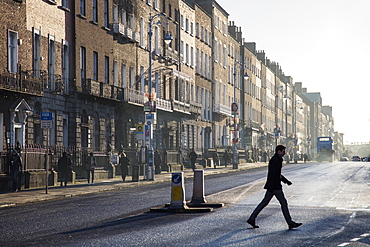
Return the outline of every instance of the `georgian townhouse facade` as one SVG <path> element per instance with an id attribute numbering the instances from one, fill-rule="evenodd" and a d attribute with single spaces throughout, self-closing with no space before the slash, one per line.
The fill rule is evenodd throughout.
<path id="1" fill-rule="evenodd" d="M 230 134 L 227 127 L 225 128 L 229 123 L 231 115 L 231 106 L 234 96 L 234 86 L 228 83 L 228 69 L 227 65 L 228 59 L 227 46 L 229 42 L 228 29 L 228 13 L 215 1 L 210 0 L 208 1 L 197 1 L 200 6 L 210 15 L 212 16 L 212 23 L 210 31 L 213 38 L 212 45 L 212 58 L 211 69 L 213 81 L 212 96 L 212 108 L 213 114 L 210 120 L 212 123 L 212 132 L 210 133 L 212 141 L 210 145 L 212 149 L 219 146 L 222 141 L 230 146 Z"/>
<path id="2" fill-rule="evenodd" d="M 58 7 L 53 3 L 31 0 L 29 1 L 4 1 L 0 4 L 4 9 L 2 19 L 2 37 L 4 46 L 2 50 L 7 52 L 2 53 L 4 63 L 2 65 L 2 104 L 4 115 L 3 122 L 5 129 L 2 134 L 2 140 L 11 146 L 18 145 L 22 146 L 31 144 L 44 145 L 61 145 L 69 143 L 67 136 L 68 130 L 68 111 L 66 107 L 66 101 L 68 97 L 69 77 L 69 64 L 68 59 L 70 55 L 68 29 L 71 25 L 67 16 L 69 15 L 67 9 L 62 5 Z M 52 112 L 53 120 L 48 138 L 45 138 L 46 132 L 40 125 L 40 112 Z"/>
<path id="3" fill-rule="evenodd" d="M 246 75 L 246 65 L 242 59 L 241 53 L 242 35 L 241 28 L 236 26 L 235 26 L 234 22 L 229 22 L 228 33 L 228 41 L 226 45 L 227 50 L 226 51 L 227 56 L 226 60 L 227 72 L 227 84 L 232 86 L 232 91 L 230 106 L 230 110 L 233 111 L 231 104 L 236 103 L 239 109 L 235 112 L 231 112 L 231 116 L 228 124 L 225 127 L 227 128 L 221 134 L 230 133 L 229 138 L 226 138 L 226 141 L 218 143 L 222 146 L 232 145 L 235 143 L 237 147 L 243 149 L 245 148 L 245 144 L 243 136 L 245 132 L 245 129 L 243 125 L 244 114 L 243 113 L 244 109 L 243 98 L 243 92 L 245 80 L 249 79 Z M 235 137 L 238 138 L 236 142 Z"/>
<path id="4" fill-rule="evenodd" d="M 196 86 L 195 91 L 196 103 L 201 104 L 201 114 L 196 118 L 199 137 L 197 148 L 204 151 L 212 147 L 211 135 L 212 129 L 212 94 L 213 84 L 212 61 L 212 48 L 213 42 L 211 28 L 212 30 L 212 15 L 206 11 L 196 3 L 194 5 L 196 19 L 195 20 L 195 82 Z"/>
<path id="5" fill-rule="evenodd" d="M 207 153 L 208 149 L 228 149 L 232 144 L 233 116 L 230 104 L 239 102 L 239 140 L 237 145 L 240 150 L 253 150 L 253 160 L 257 161 L 262 152 L 273 150 L 274 145 L 280 143 L 299 147 L 299 152 L 315 153 L 315 137 L 325 134 L 334 135 L 334 122 L 329 110 L 323 112 L 320 99 L 315 94 L 293 90 L 293 78 L 284 75 L 279 64 L 266 58 L 264 52 L 256 50 L 256 44 L 244 42 L 241 29 L 230 22 L 228 12 L 214 0 L 82 0 L 78 1 L 66 0 L 47 1 L 31 0 L 24 1 L 5 0 L 0 2 L 1 24 L 0 83 L 0 140 L 0 152 L 7 151 L 8 146 L 47 145 L 66 147 L 71 146 L 81 150 L 104 154 L 119 152 L 123 149 L 135 151 L 150 144 L 148 136 L 136 133 L 136 126 L 148 123 L 144 111 L 154 112 L 152 146 L 158 149 L 185 152 L 190 149 L 196 149 L 198 154 Z M 51 129 L 43 129 L 41 119 L 41 112 L 51 112 L 53 116 Z M 168 45 L 164 40 L 168 33 L 173 39 Z M 151 107 L 151 101 L 155 101 L 155 111 Z"/>
<path id="6" fill-rule="evenodd" d="M 262 132 L 263 125 L 261 116 L 262 112 L 261 91 L 262 82 L 261 78 L 262 74 L 261 63 L 258 59 L 257 60 L 255 43 L 245 43 L 242 47 L 242 54 L 246 67 L 246 71 L 250 77 L 245 81 L 244 96 L 244 108 L 244 120 L 246 131 L 246 144 L 251 148 L 258 150 L 259 148 Z"/>
<path id="7" fill-rule="evenodd" d="M 275 123 L 276 115 L 276 109 L 275 104 L 276 98 L 275 91 L 276 87 L 275 82 L 275 75 L 267 65 L 266 67 L 266 59 L 264 51 L 257 51 L 257 57 L 261 60 L 262 64 L 262 93 L 261 91 L 262 99 L 262 120 L 263 136 L 261 137 L 262 145 L 266 151 L 273 152 L 278 140 L 278 136 L 275 136 L 276 128 L 276 121 Z"/>

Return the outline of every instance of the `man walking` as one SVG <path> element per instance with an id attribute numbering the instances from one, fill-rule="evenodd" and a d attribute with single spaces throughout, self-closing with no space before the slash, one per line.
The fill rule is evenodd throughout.
<path id="1" fill-rule="evenodd" d="M 282 145 L 275 146 L 276 147 L 274 156 L 270 159 L 268 167 L 268 171 L 267 180 L 265 184 L 264 189 L 266 189 L 266 193 L 264 198 L 256 208 L 251 215 L 247 221 L 253 228 L 260 228 L 255 223 L 255 219 L 264 207 L 265 208 L 268 204 L 274 195 L 279 202 L 285 219 L 288 225 L 289 229 L 297 228 L 303 224 L 292 221 L 289 211 L 287 201 L 282 190 L 281 181 L 289 185 L 293 184 L 284 177 L 281 173 L 283 158 L 282 158 L 285 154 L 286 147 Z"/>

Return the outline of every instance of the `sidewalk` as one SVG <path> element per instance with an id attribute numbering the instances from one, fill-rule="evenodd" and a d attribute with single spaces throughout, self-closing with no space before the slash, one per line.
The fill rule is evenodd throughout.
<path id="1" fill-rule="evenodd" d="M 51 200 L 61 199 L 61 198 L 77 196 L 96 193 L 106 191 L 116 190 L 156 183 L 171 181 L 171 173 L 165 172 L 160 174 L 155 175 L 154 181 L 141 180 L 138 182 L 131 182 L 131 177 L 127 177 L 127 181 L 123 182 L 121 178 L 119 177 L 111 179 L 95 181 L 95 185 L 88 185 L 86 181 L 68 185 L 67 187 L 54 186 L 48 187 L 48 194 L 45 193 L 45 188 L 30 189 L 17 192 L 0 193 L 0 208 L 14 206 L 21 204 Z M 239 169 L 233 169 L 232 166 L 224 167 L 220 166 L 215 169 L 208 167 L 204 169 L 204 174 L 205 176 L 213 174 L 234 172 L 240 170 L 246 170 L 264 166 L 267 166 L 267 163 L 260 163 L 247 163 L 239 164 Z M 184 172 L 184 178 L 193 177 L 193 171 L 187 168 Z"/>

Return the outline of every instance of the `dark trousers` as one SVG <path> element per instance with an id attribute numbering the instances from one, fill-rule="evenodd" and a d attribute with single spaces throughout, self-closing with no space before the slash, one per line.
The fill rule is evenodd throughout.
<path id="1" fill-rule="evenodd" d="M 197 168 L 196 167 L 195 164 L 196 160 L 191 160 L 191 167 L 193 171 Z"/>
<path id="2" fill-rule="evenodd" d="M 258 206 L 256 208 L 251 215 L 249 219 L 254 220 L 255 220 L 258 215 L 262 210 L 264 208 L 268 205 L 273 196 L 275 196 L 279 202 L 281 206 L 282 211 L 285 219 L 288 224 L 290 224 L 292 221 L 291 217 L 289 212 L 288 205 L 287 201 L 282 190 L 272 190 L 274 191 L 267 190 L 265 196 Z"/>
<path id="3" fill-rule="evenodd" d="M 19 175 L 20 171 L 18 170 L 14 170 L 16 171 L 12 172 L 12 175 L 11 173 L 13 183 L 12 184 L 12 190 L 15 191 L 19 190 Z"/>
<path id="4" fill-rule="evenodd" d="M 87 170 L 87 178 L 89 184 L 90 182 L 90 177 L 91 179 L 91 183 L 94 183 L 94 169 L 90 169 L 92 170 Z"/>
<path id="5" fill-rule="evenodd" d="M 64 181 L 65 185 L 67 185 L 68 179 L 68 171 L 60 171 L 59 174 L 59 176 L 61 184 L 61 186 Z"/>
<path id="6" fill-rule="evenodd" d="M 126 166 L 122 166 L 121 164 L 121 172 L 122 180 L 125 181 L 125 179 L 128 174 L 128 167 Z"/>

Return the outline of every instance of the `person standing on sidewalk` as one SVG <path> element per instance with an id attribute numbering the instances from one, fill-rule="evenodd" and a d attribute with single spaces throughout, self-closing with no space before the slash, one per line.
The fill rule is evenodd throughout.
<path id="1" fill-rule="evenodd" d="M 215 170 L 216 168 L 219 164 L 219 159 L 218 155 L 217 150 L 212 154 L 214 165 Z"/>
<path id="2" fill-rule="evenodd" d="M 66 152 L 64 152 L 63 151 L 62 156 L 58 161 L 58 170 L 60 182 L 60 186 L 63 186 L 63 182 L 64 182 L 64 186 L 67 186 L 68 176 L 68 175 L 72 170 L 72 163 L 70 158 L 68 157 Z"/>
<path id="3" fill-rule="evenodd" d="M 87 159 L 86 165 L 87 175 L 88 184 L 90 185 L 90 177 L 91 179 L 91 183 L 93 186 L 94 182 L 94 173 L 96 165 L 96 158 L 94 156 L 93 152 L 90 152 L 90 156 Z"/>
<path id="4" fill-rule="evenodd" d="M 281 181 L 289 185 L 293 184 L 281 174 L 283 158 L 282 158 L 285 154 L 286 147 L 282 145 L 275 146 L 276 147 L 274 156 L 270 159 L 268 167 L 268 171 L 267 180 L 265 184 L 264 189 L 266 189 L 265 197 L 256 208 L 250 216 L 246 223 L 250 224 L 254 228 L 260 228 L 255 223 L 255 219 L 264 207 L 265 208 L 268 204 L 274 195 L 279 202 L 285 219 L 288 225 L 289 229 L 297 228 L 303 224 L 301 223 L 297 223 L 293 221 L 289 213 L 288 204 L 283 192 L 282 188 Z"/>
<path id="5" fill-rule="evenodd" d="M 122 151 L 120 158 L 120 164 L 122 180 L 125 181 L 125 179 L 128 174 L 128 166 L 130 165 L 130 161 L 127 157 L 127 155 L 123 152 Z"/>
<path id="6" fill-rule="evenodd" d="M 230 156 L 228 149 L 226 149 L 223 155 L 223 158 L 225 165 L 226 168 L 230 162 L 231 159 Z"/>
<path id="7" fill-rule="evenodd" d="M 197 155 L 195 151 L 194 150 L 193 148 L 189 154 L 189 158 L 191 162 L 191 167 L 193 170 L 194 171 L 196 167 L 195 164 L 197 157 Z"/>
<path id="8" fill-rule="evenodd" d="M 155 174 L 160 174 L 161 172 L 161 164 L 162 162 L 160 154 L 157 148 L 154 153 L 154 160 L 155 170 Z"/>
<path id="9" fill-rule="evenodd" d="M 10 158 L 10 162 L 9 166 L 10 174 L 12 178 L 12 191 L 16 192 L 18 189 L 18 191 L 20 190 L 19 181 L 19 175 L 22 174 L 22 163 L 21 158 L 17 152 L 16 150 L 12 150 L 11 153 Z"/>

